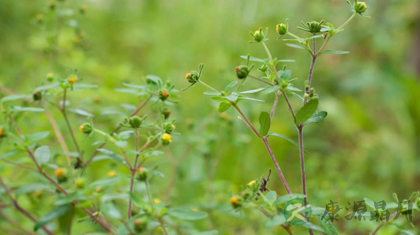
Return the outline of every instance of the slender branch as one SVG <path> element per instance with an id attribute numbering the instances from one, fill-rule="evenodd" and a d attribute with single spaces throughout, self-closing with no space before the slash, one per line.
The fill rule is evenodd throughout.
<path id="1" fill-rule="evenodd" d="M 305 195 L 304 200 L 306 204 L 307 197 L 306 184 L 305 170 L 304 159 L 303 134 L 303 126 L 299 126 L 298 129 L 299 142 L 300 158 L 301 170 L 302 182 L 303 194 Z"/>
<path id="2" fill-rule="evenodd" d="M 48 110 L 44 99 L 42 99 L 41 104 L 41 105 L 44 110 L 45 115 L 47 118 L 53 129 L 59 143 L 62 149 L 66 154 L 67 152 L 68 154 L 69 150 L 65 142 L 65 140 L 52 114 Z M 69 155 L 66 155 L 67 162 L 70 167 L 71 165 L 71 159 Z"/>
<path id="3" fill-rule="evenodd" d="M 200 80 L 197 82 L 199 82 L 208 88 L 218 93 L 220 93 L 220 91 L 219 91 L 207 84 Z"/>
<path id="4" fill-rule="evenodd" d="M 238 106 L 233 102 L 231 102 L 232 106 L 235 107 L 235 108 L 241 115 L 245 120 L 248 125 L 255 134 L 260 138 L 261 138 L 260 134 L 258 132 L 249 120 Z"/>
<path id="5" fill-rule="evenodd" d="M 272 121 L 274 114 L 275 110 L 277 106 L 278 101 L 280 93 L 278 92 L 276 92 L 276 95 L 273 105 L 270 116 L 270 121 Z"/>
<path id="6" fill-rule="evenodd" d="M 132 169 L 131 163 L 130 162 L 126 154 L 122 148 L 119 148 L 122 154 L 125 159 L 125 160 L 127 163 L 130 169 Z"/>
<path id="7" fill-rule="evenodd" d="M 387 222 L 391 222 L 396 219 L 396 217 L 398 213 L 398 211 L 394 212 L 390 217 L 390 218 L 382 220 L 378 227 L 371 233 L 371 235 L 375 235 Z"/>
<path id="8" fill-rule="evenodd" d="M 34 222 L 35 222 L 36 224 L 37 220 L 32 214 L 21 207 L 13 196 L 10 190 L 6 185 L 4 182 L 2 177 L 0 175 L 0 184 L 2 185 L 13 204 L 13 206 L 23 214 Z M 54 233 L 45 226 L 40 227 L 48 234 L 53 235 L 55 235 L 55 233 Z"/>
<path id="9" fill-rule="evenodd" d="M 165 235 L 168 235 L 168 233 L 165 226 L 163 221 L 159 213 L 156 209 L 155 204 L 152 197 L 148 181 L 146 179 L 145 183 L 148 196 L 149 200 L 150 203 L 153 209 L 156 213 L 159 221 L 161 225 L 163 231 Z"/>
<path id="10" fill-rule="evenodd" d="M 135 115 L 139 112 L 145 107 L 152 97 L 152 95 L 148 95 L 150 96 L 137 108 L 131 113 L 130 117 L 134 116 Z M 94 157 L 99 153 L 98 149 L 102 148 L 109 142 L 105 142 L 99 146 L 95 149 L 95 151 L 85 163 L 84 165 L 87 166 L 91 163 Z M 111 136 L 115 133 L 121 129 L 121 126 L 117 126 L 110 134 Z"/>
<path id="11" fill-rule="evenodd" d="M 280 85 L 280 79 L 277 72 L 276 67 L 276 65 L 275 65 L 271 54 L 269 50 L 264 41 L 262 41 L 262 43 L 270 60 L 270 62 L 273 72 L 274 72 L 278 82 Z"/>
<path id="12" fill-rule="evenodd" d="M 250 77 L 254 79 L 262 82 L 268 85 L 273 86 L 275 85 L 271 83 L 260 78 L 256 77 L 252 75 L 247 75 Z"/>
<path id="13" fill-rule="evenodd" d="M 4 218 L 4 219 L 15 227 L 20 229 L 26 233 L 24 234 L 36 235 L 36 233 L 34 233 L 26 229 L 20 225 L 21 224 L 13 220 L 7 216 L 0 210 L 0 217 Z"/>
<path id="14" fill-rule="evenodd" d="M 0 159 L 3 161 L 10 164 L 15 165 L 21 168 L 22 168 L 36 172 L 38 172 L 36 169 L 31 167 L 27 166 L 21 164 L 6 160 L 7 159 Z"/>
<path id="15" fill-rule="evenodd" d="M 276 168 L 286 190 L 289 193 L 287 194 L 292 194 L 292 191 L 290 189 L 284 176 L 272 151 L 271 148 L 268 143 L 267 138 L 265 135 L 262 139 L 269 153 Z"/>
<path id="16" fill-rule="evenodd" d="M 283 91 L 281 91 L 288 106 L 289 110 L 290 111 L 293 118 L 294 120 L 295 118 L 295 114 L 292 107 L 287 95 L 285 91 L 281 90 Z"/>
<path id="17" fill-rule="evenodd" d="M 63 99 L 62 102 L 62 106 L 61 110 L 68 128 L 72 139 L 76 149 L 79 155 L 78 158 L 82 158 L 82 155 L 78 144 L 73 131 L 69 120 L 66 111 L 66 103 L 67 89 L 64 89 Z"/>

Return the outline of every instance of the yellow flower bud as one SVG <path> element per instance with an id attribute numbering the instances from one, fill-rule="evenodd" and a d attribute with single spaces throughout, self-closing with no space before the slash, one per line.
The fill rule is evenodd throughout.
<path id="1" fill-rule="evenodd" d="M 164 133 L 161 138 L 163 144 L 166 145 L 167 145 L 172 142 L 171 136 L 167 133 Z"/>
<path id="2" fill-rule="evenodd" d="M 65 173 L 65 169 L 63 168 L 59 168 L 57 169 L 56 169 L 54 174 L 58 177 L 60 177 L 64 175 Z"/>
<path id="3" fill-rule="evenodd" d="M 107 173 L 108 177 L 113 177 L 117 174 L 116 173 L 115 171 L 111 171 Z"/>
<path id="4" fill-rule="evenodd" d="M 256 182 L 257 181 L 253 180 L 249 182 L 248 185 L 249 186 L 251 186 L 255 184 Z"/>
<path id="5" fill-rule="evenodd" d="M 77 79 L 77 77 L 75 76 L 73 76 L 68 79 L 68 80 L 70 84 L 75 84 Z"/>
<path id="6" fill-rule="evenodd" d="M 157 198 L 154 199 L 154 204 L 158 204 L 161 203 L 161 200 Z"/>
<path id="7" fill-rule="evenodd" d="M 237 197 L 231 197 L 230 199 L 230 203 L 235 206 L 236 205 L 240 204 L 239 203 L 239 201 Z"/>

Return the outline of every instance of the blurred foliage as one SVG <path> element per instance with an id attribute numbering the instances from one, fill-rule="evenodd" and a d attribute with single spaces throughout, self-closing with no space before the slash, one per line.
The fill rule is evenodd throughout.
<path id="1" fill-rule="evenodd" d="M 123 82 L 141 84 L 145 75 L 152 74 L 172 79 L 178 88 L 186 87 L 185 72 L 196 68 L 199 61 L 206 64 L 204 78 L 206 82 L 219 89 L 236 79 L 234 68 L 245 61 L 239 57 L 246 54 L 264 58 L 264 52 L 260 47 L 250 44 L 248 31 L 263 27 L 270 27 L 268 45 L 276 58 L 297 60 L 287 65 L 303 88 L 311 60 L 304 52 L 287 47 L 283 42 L 276 42 L 275 25 L 288 17 L 291 29 L 297 27 L 300 21 L 323 20 L 330 22 L 343 22 L 351 13 L 345 1 L 332 0 L 314 1 L 234 0 L 230 1 L 144 0 L 134 1 L 124 0 L 56 1 L 65 14 L 74 14 L 71 20 L 57 20 L 49 8 L 50 1 L 20 1 L 2 0 L 0 4 L 0 97 L 13 93 L 28 94 L 36 87 L 40 86 L 49 72 L 65 77 L 77 69 L 79 75 L 90 83 L 100 85 L 94 92 L 83 91 L 69 99 L 73 107 L 90 107 L 88 111 L 95 115 L 95 124 L 105 130 L 112 131 L 121 120 L 120 116 L 101 116 L 102 111 L 122 109 L 120 103 L 135 105 L 140 101 L 134 96 L 116 92 L 114 88 L 121 88 Z M 420 33 L 420 2 L 413 0 L 387 0 L 383 1 L 368 1 L 369 9 L 366 13 L 371 19 L 356 18 L 327 48 L 350 51 L 348 55 L 325 55 L 319 60 L 314 73 L 313 83 L 322 101 L 320 109 L 328 111 L 329 115 L 322 123 L 308 127 L 305 131 L 305 148 L 309 153 L 306 160 L 308 196 L 311 204 L 323 207 L 331 200 L 339 202 L 342 207 L 367 197 L 375 201 L 391 201 L 393 191 L 405 198 L 420 187 L 420 106 L 418 100 L 420 85 L 413 54 L 420 51 L 415 39 Z M 263 226 L 269 220 L 257 211 L 243 215 L 234 213 L 229 204 L 230 195 L 239 192 L 239 186 L 265 175 L 273 165 L 263 145 L 236 119 L 237 115 L 232 109 L 221 115 L 217 112 L 217 103 L 202 95 L 205 87 L 197 87 L 179 94 L 178 103 L 170 108 L 173 116 L 177 118 L 177 131 L 181 133 L 165 151 L 166 155 L 150 161 L 150 166 L 158 165 L 165 178 L 153 180 L 153 194 L 177 207 L 186 206 L 208 212 L 209 218 L 193 223 L 202 231 L 216 229 L 222 234 L 276 234 L 280 231 Z M 270 142 L 293 192 L 300 193 L 301 188 L 298 149 L 283 139 L 271 138 Z M 292 125 L 282 124 L 291 122 L 285 102 L 280 102 L 272 130 L 297 140 L 297 134 Z M 25 113 L 18 118 L 24 133 L 34 133 L 46 130 L 50 126 L 43 115 Z M 375 229 L 378 223 L 367 221 L 348 221 L 342 218 L 337 223 L 342 234 L 364 234 Z M 40 217 L 52 208 L 51 202 L 41 197 L 28 196 L 19 198 L 20 204 Z M 1 163 L 2 175 L 17 188 L 35 176 Z M 109 161 L 94 162 L 88 173 L 91 181 L 105 177 L 109 171 L 122 171 L 121 167 Z M 250 103 L 242 108 L 255 124 L 260 112 L 270 108 L 271 102 L 262 104 Z M 286 194 L 278 177 L 272 177 L 267 187 Z M 28 228 L 32 228 L 32 222 L 15 213 L 9 215 Z M 66 128 L 58 110 L 51 109 L 62 131 Z M 86 119 L 73 115 L 71 122 L 75 130 Z M 0 143 L 0 154 L 7 152 L 11 147 L 6 139 Z M 389 226 L 382 229 L 380 234 L 396 234 L 396 227 Z M 93 139 L 82 143 L 82 148 L 89 154 Z M 59 148 L 50 135 L 48 144 L 58 153 Z M 420 218 L 414 217 L 413 223 L 420 226 Z M 7 119 L 1 119 L 0 126 L 8 125 Z M 80 234 L 81 228 L 75 227 L 73 233 Z M 77 139 L 84 140 L 83 134 L 77 133 Z M 71 138 L 66 134 L 67 145 L 71 144 Z M 252 83 L 247 83 L 247 89 L 255 88 Z M 121 185 L 109 185 L 111 191 Z M 87 7 L 83 14 L 80 10 L 82 5 Z M 2 212 L 9 214 L 11 208 Z"/>

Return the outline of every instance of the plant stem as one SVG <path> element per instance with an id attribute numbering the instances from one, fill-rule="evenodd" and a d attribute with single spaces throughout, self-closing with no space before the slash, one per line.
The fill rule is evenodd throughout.
<path id="1" fill-rule="evenodd" d="M 0 184 L 2 185 L 10 199 L 11 199 L 13 206 L 23 214 L 34 222 L 35 222 L 36 224 L 37 220 L 32 214 L 21 207 L 13 196 L 10 190 L 6 185 L 3 180 L 1 176 L 0 177 Z M 45 226 L 40 227 L 48 234 L 51 235 L 55 235 L 55 233 L 54 233 Z"/>
<path id="2" fill-rule="evenodd" d="M 238 106 L 233 102 L 231 102 L 232 106 L 235 107 L 235 108 L 241 115 L 243 117 L 250 128 L 259 138 L 261 138 L 260 134 L 258 132 L 249 120 Z"/>
<path id="3" fill-rule="evenodd" d="M 79 157 L 77 158 L 81 159 L 82 157 L 82 155 L 78 144 L 74 134 L 68 118 L 66 111 L 66 104 L 67 89 L 64 89 L 64 91 L 62 103 L 62 108 L 61 110 L 64 117 L 72 139 L 77 151 L 79 155 Z"/>
<path id="4" fill-rule="evenodd" d="M 281 91 L 287 104 L 293 118 L 294 120 L 295 118 L 295 114 L 288 98 L 287 94 L 282 90 L 283 91 Z"/>
<path id="5" fill-rule="evenodd" d="M 151 204 L 152 208 L 156 213 L 159 221 L 161 225 L 162 229 L 163 230 L 165 235 L 169 235 L 168 234 L 166 230 L 166 228 L 162 219 L 159 213 L 156 209 L 155 204 L 153 200 L 149 186 L 149 184 L 147 180 L 146 179 L 145 183 L 148 196 L 150 204 Z"/>
<path id="6" fill-rule="evenodd" d="M 303 194 L 305 195 L 304 200 L 306 204 L 307 196 L 306 187 L 306 183 L 305 170 L 304 159 L 303 134 L 303 126 L 299 126 L 298 129 L 299 142 L 300 158 L 301 169 L 302 181 Z"/>
<path id="7" fill-rule="evenodd" d="M 137 165 L 138 159 L 140 155 L 149 145 L 159 134 L 156 135 L 152 138 L 147 141 L 139 151 L 138 131 L 138 129 L 135 129 L 135 139 L 136 151 L 138 152 L 136 155 L 135 161 L 133 167 L 131 167 L 131 174 L 130 189 L 130 193 L 133 193 L 134 183 L 135 174 L 137 169 Z M 128 217 L 129 220 L 131 218 L 132 206 L 132 201 L 130 196 L 129 200 Z M 143 161 L 140 165 L 143 164 L 144 160 Z"/>
<path id="8" fill-rule="evenodd" d="M 348 24 L 356 15 L 358 13 L 354 12 L 352 16 L 338 28 L 336 29 L 339 30 L 341 29 Z"/>
<path id="9" fill-rule="evenodd" d="M 199 81 L 199 82 L 208 88 L 218 93 L 222 93 L 209 85 L 200 80 Z"/>
<path id="10" fill-rule="evenodd" d="M 286 190 L 289 193 L 287 194 L 292 194 L 292 192 L 289 187 L 285 178 L 282 172 L 274 155 L 268 143 L 267 138 L 265 135 L 262 139 L 269 153 L 276 168 Z"/>
<path id="11" fill-rule="evenodd" d="M 262 43 L 270 60 L 270 62 L 273 72 L 274 72 L 278 82 L 280 85 L 280 79 L 277 72 L 272 56 L 269 50 L 264 41 L 262 41 Z"/>
<path id="12" fill-rule="evenodd" d="M 276 107 L 277 107 L 277 105 L 280 93 L 278 92 L 276 92 L 276 95 L 273 105 L 270 115 L 270 121 L 272 121 Z"/>
<path id="13" fill-rule="evenodd" d="M 60 185 L 47 174 L 43 171 L 41 167 L 36 160 L 34 155 L 32 151 L 28 149 L 26 149 L 27 152 L 38 170 L 36 171 L 42 175 L 55 186 L 57 187 L 57 189 L 67 196 L 68 196 L 68 192 L 63 189 Z M 86 213 L 97 223 L 101 226 L 108 232 L 112 234 L 115 234 L 107 224 L 105 224 L 101 221 L 95 216 L 87 209 L 80 204 L 77 200 L 73 200 L 73 203 L 79 206 Z M 19 127 L 11 115 L 9 114 L 8 116 L 15 125 L 15 127 L 20 134 L 23 135 Z"/>
<path id="14" fill-rule="evenodd" d="M 260 78 L 250 75 L 247 75 L 250 77 L 254 79 L 262 82 L 268 85 L 273 86 L 275 85 L 271 83 Z"/>
<path id="15" fill-rule="evenodd" d="M 6 220 L 8 222 L 15 227 L 20 229 L 26 233 L 24 234 L 36 235 L 37 235 L 37 234 L 30 231 L 20 225 L 21 224 L 13 220 L 7 216 L 0 210 L 0 218 L 2 218 Z"/>
<path id="16" fill-rule="evenodd" d="M 152 97 L 152 95 L 148 95 L 150 96 L 137 108 L 131 113 L 130 117 L 134 116 L 135 115 L 139 112 L 145 107 Z M 103 148 L 108 142 L 105 142 L 96 148 L 95 151 L 85 163 L 85 167 L 89 165 L 92 161 L 93 159 L 99 152 L 97 149 Z M 121 126 L 117 126 L 110 134 L 110 136 L 115 133 L 121 129 Z"/>

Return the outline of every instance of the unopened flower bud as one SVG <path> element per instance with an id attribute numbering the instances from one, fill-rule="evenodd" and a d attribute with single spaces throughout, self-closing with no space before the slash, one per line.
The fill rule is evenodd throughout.
<path id="1" fill-rule="evenodd" d="M 170 94 L 166 91 L 160 91 L 159 98 L 163 101 L 167 99 L 169 95 Z"/>
<path id="2" fill-rule="evenodd" d="M 133 128 L 138 128 L 142 125 L 143 119 L 141 117 L 137 116 L 134 116 L 130 118 L 129 121 L 129 125 Z"/>
<path id="3" fill-rule="evenodd" d="M 171 137 L 168 133 L 164 133 L 161 138 L 162 143 L 163 145 L 167 145 L 171 143 L 172 141 Z"/>
<path id="4" fill-rule="evenodd" d="M 268 68 L 269 67 L 265 64 L 264 63 L 261 67 L 260 65 L 260 69 L 259 67 L 258 70 L 264 73 L 267 72 Z"/>
<path id="5" fill-rule="evenodd" d="M 238 65 L 235 69 L 236 74 L 239 79 L 243 79 L 247 77 L 249 74 L 249 68 L 247 66 L 243 65 L 239 66 Z"/>
<path id="6" fill-rule="evenodd" d="M 5 132 L 3 128 L 0 128 L 0 138 L 2 138 L 6 136 Z"/>
<path id="7" fill-rule="evenodd" d="M 146 221 L 142 219 L 136 219 L 133 221 L 134 227 L 134 228 L 136 231 L 136 232 L 140 233 L 144 231 L 146 229 L 147 225 L 147 221 Z"/>
<path id="8" fill-rule="evenodd" d="M 234 196 L 230 198 L 230 202 L 233 207 L 236 208 L 240 207 L 239 199 L 236 197 Z"/>
<path id="9" fill-rule="evenodd" d="M 50 81 L 50 82 L 54 80 L 53 73 L 51 73 L 51 72 L 46 75 L 48 81 Z"/>
<path id="10" fill-rule="evenodd" d="M 140 181 L 146 181 L 148 177 L 148 170 L 143 168 L 144 167 L 139 167 L 136 171 L 137 175 L 137 179 Z"/>
<path id="11" fill-rule="evenodd" d="M 255 33 L 251 33 L 249 34 L 253 37 L 254 41 L 259 42 L 261 42 L 264 38 L 265 37 L 263 31 L 262 33 L 262 28 L 260 28 L 260 29 L 254 32 Z"/>
<path id="12" fill-rule="evenodd" d="M 93 130 L 93 128 L 91 124 L 89 123 L 83 123 L 79 128 L 80 131 L 86 134 L 90 134 Z"/>
<path id="13" fill-rule="evenodd" d="M 358 2 L 354 5 L 354 9 L 356 13 L 360 14 L 364 13 L 367 9 L 368 7 L 365 2 Z"/>
<path id="14" fill-rule="evenodd" d="M 33 93 L 33 99 L 34 101 L 38 101 L 42 99 L 42 94 L 40 91 L 38 92 Z"/>
<path id="15" fill-rule="evenodd" d="M 107 176 L 111 178 L 114 177 L 115 177 L 116 173 L 115 171 L 111 171 L 107 173 Z"/>
<path id="16" fill-rule="evenodd" d="M 281 24 L 276 25 L 276 29 L 277 33 L 281 36 L 285 35 L 288 31 L 287 25 L 283 23 L 279 23 Z"/>
<path id="17" fill-rule="evenodd" d="M 164 118 L 164 119 L 168 119 L 171 113 L 171 111 L 166 109 L 161 112 L 163 114 Z"/>
<path id="18" fill-rule="evenodd" d="M 60 168 L 56 169 L 54 173 L 57 178 L 57 181 L 60 183 L 66 182 L 67 180 L 67 176 L 65 175 L 66 171 L 64 168 Z"/>
<path id="19" fill-rule="evenodd" d="M 55 2 L 53 1 L 52 0 L 49 4 L 49 6 L 50 10 L 54 10 L 55 8 Z"/>
<path id="20" fill-rule="evenodd" d="M 84 188 L 85 184 L 85 180 L 82 178 L 77 178 L 75 181 L 76 187 L 80 189 Z"/>
<path id="21" fill-rule="evenodd" d="M 185 74 L 187 75 L 185 76 L 189 83 L 194 83 L 198 82 L 199 78 L 198 73 L 194 71 L 190 73 Z"/>
<path id="22" fill-rule="evenodd" d="M 164 123 L 163 126 L 166 134 L 167 133 L 169 134 L 172 133 L 175 128 L 175 125 L 172 124 L 172 122 L 166 122 L 168 123 Z"/>
<path id="23" fill-rule="evenodd" d="M 80 13 L 84 14 L 87 10 L 88 9 L 87 6 L 83 5 L 82 7 L 81 5 L 80 12 Z"/>
<path id="24" fill-rule="evenodd" d="M 77 77 L 75 76 L 73 76 L 68 79 L 68 80 L 70 84 L 75 84 L 77 80 Z"/>

